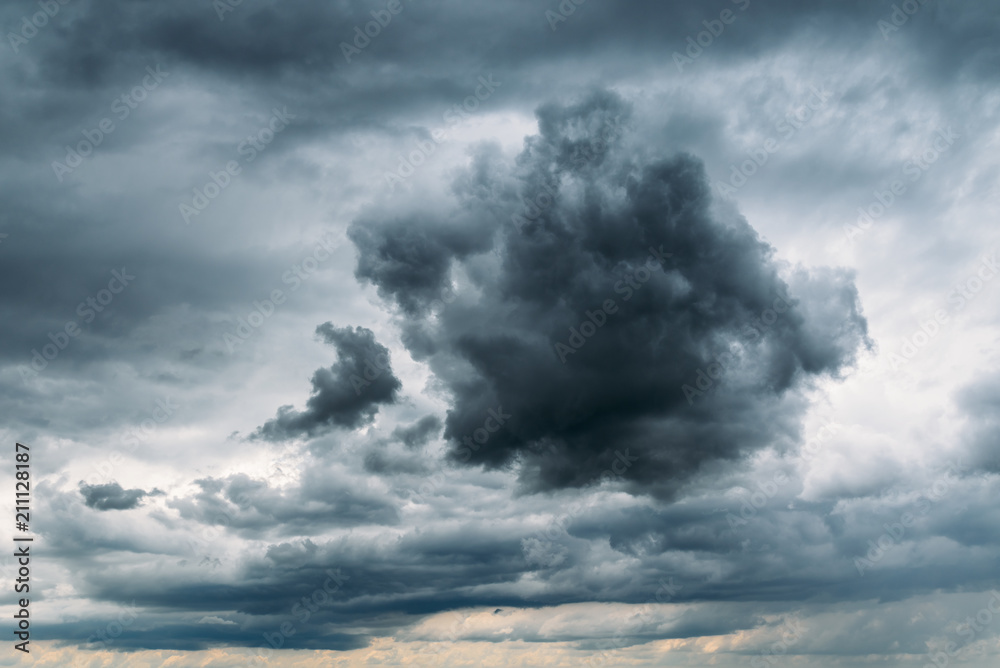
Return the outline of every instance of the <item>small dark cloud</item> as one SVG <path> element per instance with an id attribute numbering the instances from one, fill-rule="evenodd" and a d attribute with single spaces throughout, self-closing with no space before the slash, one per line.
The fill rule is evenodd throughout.
<path id="1" fill-rule="evenodd" d="M 419 447 L 425 444 L 440 431 L 442 424 L 441 420 L 435 415 L 427 415 L 411 425 L 396 427 L 393 432 L 393 436 L 408 447 L 415 448 Z"/>
<path id="2" fill-rule="evenodd" d="M 79 489 L 88 507 L 103 511 L 112 510 L 126 510 L 138 507 L 144 497 L 163 494 L 161 490 L 155 489 L 150 492 L 139 489 L 124 489 L 116 482 L 94 485 L 88 485 L 81 481 Z"/>
<path id="3" fill-rule="evenodd" d="M 413 423 L 396 427 L 389 438 L 380 438 L 373 441 L 363 460 L 364 470 L 382 476 L 402 474 L 418 474 L 427 472 L 427 460 L 420 448 L 441 432 L 442 422 L 436 415 L 427 415 Z"/>
<path id="4" fill-rule="evenodd" d="M 402 384 L 392 373 L 388 348 L 377 342 L 372 331 L 362 327 L 337 328 L 328 322 L 317 327 L 316 332 L 337 349 L 337 362 L 329 368 L 317 369 L 312 379 L 313 390 L 304 411 L 297 411 L 291 406 L 281 406 L 276 417 L 258 428 L 250 438 L 278 441 L 304 436 L 313 436 L 337 427 L 353 429 L 372 422 L 379 405 L 395 403 Z"/>

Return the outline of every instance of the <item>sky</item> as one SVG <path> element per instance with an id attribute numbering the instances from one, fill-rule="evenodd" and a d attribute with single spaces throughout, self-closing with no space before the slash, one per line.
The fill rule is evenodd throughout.
<path id="1" fill-rule="evenodd" d="M 620 666 L 812 668 L 995 666 L 1000 654 L 1000 329 L 997 213 L 1000 209 L 1000 7 L 985 0 L 751 0 L 681 1 L 287 0 L 13 0 L 0 6 L 0 286 L 0 431 L 12 457 L 0 470 L 7 513 L 14 515 L 15 441 L 30 448 L 30 528 L 9 524 L 0 540 L 31 536 L 30 591 L 15 594 L 16 557 L 0 557 L 4 611 L 30 610 L 29 644 L 9 631 L 0 666 Z"/>

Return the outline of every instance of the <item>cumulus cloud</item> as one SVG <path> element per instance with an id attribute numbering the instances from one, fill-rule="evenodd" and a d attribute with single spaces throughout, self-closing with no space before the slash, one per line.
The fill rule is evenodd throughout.
<path id="1" fill-rule="evenodd" d="M 45 537 L 50 567 L 31 592 L 45 599 L 45 623 L 31 630 L 52 662 L 71 664 L 82 640 L 122 619 L 112 602 L 136 608 L 140 620 L 106 642 L 105 665 L 161 664 L 169 647 L 179 663 L 239 663 L 291 621 L 274 662 L 400 661 L 451 638 L 438 663 L 481 664 L 480 651 L 511 665 L 597 662 L 747 664 L 783 638 L 782 618 L 802 618 L 811 632 L 780 650 L 801 666 L 932 663 L 952 640 L 972 663 L 992 665 L 997 623 L 984 629 L 962 622 L 994 609 L 1000 484 L 995 367 L 997 319 L 988 282 L 977 299 L 954 307 L 948 290 L 972 287 L 973 255 L 994 244 L 997 205 L 996 118 L 1000 15 L 991 2 L 725 0 L 716 8 L 693 2 L 561 3 L 409 0 L 350 63 L 341 50 L 381 9 L 361 3 L 267 2 L 220 3 L 109 1 L 65 4 L 49 19 L 20 3 L 0 4 L 12 49 L 0 64 L 4 87 L 0 190 L 1 402 L 12 439 L 31 444 L 33 528 Z M 913 383 L 902 391 L 890 373 L 858 378 L 851 364 L 882 361 L 940 306 L 951 318 L 906 367 Z M 237 148 L 285 105 L 295 121 L 250 162 Z M 115 126 L 73 172 L 54 174 L 52 164 L 95 134 L 104 117 Z M 915 179 L 905 171 L 946 127 L 961 138 Z M 149 68 L 170 74 L 123 118 L 111 105 L 140 86 Z M 176 212 L 213 178 L 221 191 L 189 226 Z M 858 207 L 891 200 L 863 237 L 844 240 Z M 828 417 L 843 426 L 807 456 L 793 446 Z M 224 342 L 253 307 L 268 321 L 235 349 Z M 716 186 L 763 150 L 768 161 L 738 189 Z M 314 611 L 306 604 L 338 568 L 348 580 Z M 106 470 L 111 461 L 134 485 L 73 483 Z M 317 330 L 337 355 L 321 364 L 301 339 Z M 385 177 L 427 145 L 434 149 L 406 180 Z M 473 97 L 480 77 L 503 83 L 488 100 Z M 805 111 L 813 87 L 832 93 L 823 108 Z M 112 272 L 136 276 L 112 298 Z M 243 168 L 230 182 L 222 170 L 232 159 Z M 166 503 L 149 503 L 158 486 L 171 491 Z M 335 239 L 316 254 L 307 239 Z M 679 68 L 673 53 L 698 54 Z"/>
<path id="2" fill-rule="evenodd" d="M 141 489 L 124 489 L 116 482 L 104 484 L 91 485 L 81 482 L 79 488 L 85 503 L 88 507 L 103 511 L 114 510 L 127 510 L 139 507 L 143 498 L 148 496 L 162 494 L 160 490 L 155 489 L 151 492 L 147 492 Z"/>
<path id="3" fill-rule="evenodd" d="M 496 151 L 481 153 L 473 174 L 455 183 L 460 203 L 447 213 L 377 211 L 362 216 L 349 232 L 359 251 L 357 275 L 399 305 L 407 344 L 414 356 L 425 360 L 453 395 L 444 430 L 454 461 L 490 467 L 518 466 L 522 482 L 534 491 L 586 484 L 610 469 L 619 451 L 642 462 L 623 473 L 634 491 L 669 495 L 707 461 L 736 459 L 767 445 L 783 445 L 796 437 L 803 393 L 813 378 L 842 376 L 869 337 L 851 273 L 841 270 L 796 268 L 783 280 L 772 249 L 741 216 L 716 210 L 701 162 L 688 155 L 638 157 L 626 141 L 630 104 L 613 92 L 597 91 L 575 104 L 543 104 L 537 112 L 540 135 L 529 137 L 513 165 L 497 164 Z M 451 294 L 460 274 L 467 283 Z"/>
<path id="4" fill-rule="evenodd" d="M 222 525 L 253 536 L 272 531 L 281 535 L 306 535 L 323 532 L 331 527 L 366 525 L 393 524 L 398 518 L 394 504 L 385 495 L 359 481 L 340 468 L 312 466 L 304 472 L 299 484 L 283 490 L 272 488 L 266 480 L 257 479 L 241 473 L 222 478 L 207 478 L 194 481 L 201 491 L 191 497 L 171 500 L 168 505 L 177 509 L 184 518 L 212 525 Z"/>
<path id="5" fill-rule="evenodd" d="M 316 332 L 337 350 L 337 362 L 329 368 L 317 369 L 312 378 L 313 390 L 304 411 L 296 411 L 290 404 L 279 408 L 277 417 L 267 422 L 253 434 L 251 438 L 272 441 L 286 440 L 300 436 L 312 436 L 337 427 L 353 429 L 371 422 L 380 404 L 394 404 L 403 384 L 393 375 L 388 349 L 376 341 L 372 331 L 362 327 L 350 327 L 338 328 L 328 322 L 317 327 Z"/>

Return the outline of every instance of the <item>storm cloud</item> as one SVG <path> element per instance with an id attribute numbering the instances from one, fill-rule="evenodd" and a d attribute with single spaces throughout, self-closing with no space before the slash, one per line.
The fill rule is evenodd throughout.
<path id="1" fill-rule="evenodd" d="M 279 407 L 278 416 L 262 425 L 251 437 L 276 441 L 302 436 L 311 436 L 336 427 L 353 429 L 371 421 L 381 404 L 395 403 L 401 383 L 392 373 L 388 349 L 376 341 L 372 331 L 362 327 L 337 328 L 328 322 L 317 327 L 316 333 L 337 349 L 337 362 L 329 368 L 318 369 L 311 379 L 313 390 L 304 411 L 297 411 L 290 405 Z"/>
<path id="2" fill-rule="evenodd" d="M 546 104 L 537 111 L 540 134 L 528 138 L 514 165 L 491 165 L 485 182 L 468 177 L 455 185 L 463 196 L 460 205 L 443 215 L 416 212 L 381 218 L 368 214 L 348 232 L 359 249 L 358 277 L 370 281 L 402 308 L 407 345 L 448 385 L 454 399 L 444 429 L 454 461 L 497 467 L 517 464 L 522 481 L 533 491 L 583 485 L 601 476 L 621 451 L 643 463 L 623 473 L 632 491 L 670 494 L 706 462 L 739 459 L 766 445 L 785 447 L 797 439 L 802 394 L 814 377 L 840 377 L 853 363 L 859 349 L 871 345 L 857 290 L 847 270 L 792 268 L 783 279 L 772 249 L 739 214 L 717 211 L 701 161 L 691 155 L 636 155 L 637 138 L 626 133 L 629 105 L 615 93 L 599 91 L 572 105 Z M 451 294 L 460 274 L 469 281 Z M 464 221 L 461 234 L 448 221 Z"/>
<path id="3" fill-rule="evenodd" d="M 588 2 L 176 0 L 172 2 L 23 0 L 1 4 L 0 108 L 0 399 L 6 436 L 30 470 L 32 561 L 31 598 L 31 651 L 49 665 L 402 665 L 778 665 L 818 668 L 997 664 L 996 569 L 1000 553 L 996 223 L 1000 210 L 997 96 L 1000 14 L 995 2 L 948 0 L 763 0 Z M 21 566 L 11 554 L 0 565 L 11 579 Z"/>

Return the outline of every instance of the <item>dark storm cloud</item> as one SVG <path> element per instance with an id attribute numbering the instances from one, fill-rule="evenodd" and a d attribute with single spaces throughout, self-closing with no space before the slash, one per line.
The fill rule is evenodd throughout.
<path id="1" fill-rule="evenodd" d="M 97 510 L 126 510 L 136 508 L 140 505 L 143 498 L 150 495 L 163 494 L 158 490 L 147 492 L 141 489 L 124 489 L 116 482 L 94 485 L 88 485 L 82 482 L 79 488 L 86 505 Z"/>
<path id="2" fill-rule="evenodd" d="M 462 257 L 489 249 L 493 228 L 463 211 L 458 211 L 446 218 L 430 215 L 417 221 L 405 216 L 394 220 L 355 224 L 347 233 L 361 253 L 356 273 L 357 277 L 374 283 L 383 297 L 395 296 L 400 306 L 408 312 L 415 312 L 441 294 L 447 280 L 452 257 Z"/>
<path id="3" fill-rule="evenodd" d="M 585 2 L 551 30 L 545 11 L 559 12 L 560 0 L 402 2 L 403 10 L 348 65 L 341 46 L 386 3 L 245 0 L 220 21 L 211 2 L 72 1 L 16 55 L 8 51 L 0 68 L 5 94 L 0 102 L 0 218 L 3 297 L 0 357 L 21 365 L 124 265 L 138 277 L 45 372 L 54 376 L 63 363 L 79 376 L 61 391 L 46 383 L 0 387 L 8 413 L 53 435 L 84 440 L 88 429 L 131 414 L 129 377 L 186 378 L 180 355 L 204 394 L 229 395 L 233 382 L 209 344 L 222 336 L 198 318 L 249 308 L 298 257 L 277 257 L 270 229 L 300 214 L 292 209 L 258 220 L 231 209 L 207 226 L 177 229 L 176 202 L 230 158 L 248 113 L 287 103 L 299 119 L 257 165 L 299 145 L 344 151 L 325 142 L 358 128 L 420 134 L 426 121 L 471 93 L 477 76 L 493 72 L 505 83 L 492 109 L 519 115 L 539 101 L 596 83 L 655 91 L 663 84 L 690 84 L 660 134 L 628 135 L 629 105 L 609 92 L 538 109 L 539 130 L 512 164 L 497 147 L 480 147 L 454 187 L 457 205 L 412 212 L 388 202 L 358 217 L 350 235 L 360 254 L 356 275 L 398 306 L 404 343 L 452 393 L 451 413 L 386 430 L 352 465 L 388 478 L 400 500 L 310 459 L 297 485 L 279 488 L 239 472 L 201 479 L 192 497 L 171 500 L 168 512 L 107 513 L 137 506 L 148 493 L 113 483 L 59 493 L 41 484 L 42 522 L 55 556 L 74 571 L 76 591 L 95 600 L 131 600 L 153 608 L 112 647 L 194 649 L 224 645 L 259 645 L 337 567 L 350 576 L 339 596 L 285 642 L 288 647 L 347 649 L 364 646 L 375 628 L 388 637 L 426 613 L 479 605 L 534 606 L 597 601 L 646 602 L 671 576 L 684 585 L 676 600 L 752 601 L 753 610 L 691 612 L 680 625 L 636 632 L 642 640 L 749 628 L 768 601 L 847 600 L 853 614 L 869 599 L 995 585 L 997 480 L 956 484 L 862 578 L 853 562 L 912 506 L 899 498 L 802 500 L 792 483 L 735 530 L 726 513 L 740 514 L 741 500 L 697 488 L 707 478 L 737 475 L 728 463 L 768 445 L 792 445 L 813 379 L 845 373 L 867 333 L 852 275 L 836 268 L 780 271 L 770 249 L 744 220 L 714 209 L 698 159 L 673 153 L 678 144 L 705 158 L 736 147 L 724 113 L 701 106 L 717 77 L 749 64 L 765 83 L 733 92 L 733 102 L 767 125 L 759 106 L 795 67 L 834 65 L 856 74 L 837 113 L 865 125 L 873 107 L 850 107 L 851 99 L 870 100 L 901 127 L 919 122 L 900 90 L 925 91 L 948 111 L 966 112 L 972 86 L 988 90 L 1000 68 L 995 5 L 934 0 L 883 39 L 878 26 L 900 0 L 792 0 Z M 401 387 L 388 365 L 379 375 L 363 362 L 387 351 L 368 330 L 328 325 L 318 329 L 337 348 L 338 362 L 315 373 L 305 410 L 283 409 L 254 436 L 275 441 L 365 425 Z M 615 451 L 637 458 L 625 474 L 630 491 L 669 495 L 686 482 L 685 504 L 632 497 L 633 508 L 592 508 L 536 544 L 526 518 L 553 511 L 563 496 L 501 497 L 486 511 L 475 508 L 498 484 L 473 470 L 447 471 L 463 481 L 434 493 L 415 492 L 440 462 L 427 454 L 442 428 L 458 464 L 518 467 L 528 489 L 551 490 L 589 483 L 622 461 Z M 172 73 L 165 86 L 97 151 L 120 161 L 57 183 L 49 164 L 157 62 Z M 801 187 L 819 202 L 843 197 L 837 179 L 875 180 L 856 149 L 839 146 L 795 156 L 778 193 Z M 235 578 L 183 562 L 194 525 L 222 526 L 227 549 L 276 537 L 287 541 L 243 562 Z M 969 420 L 968 444 L 980 469 L 996 471 L 998 383 L 989 379 L 961 395 Z M 824 654 L 885 651 L 890 643 L 921 654 L 924 639 L 884 620 L 854 615 L 868 625 L 837 647 L 824 632 Z M 287 161 L 268 186 L 324 190 L 339 221 L 357 206 L 314 176 L 327 171 Z M 721 11 L 748 7 L 681 73 L 671 59 Z M 38 637 L 83 640 L 100 624 L 75 621 L 39 626 Z M 30 0 L 0 7 L 2 25 L 13 30 L 38 4 Z M 195 623 L 190 612 L 238 611 L 240 625 Z M 369 157 L 352 150 L 335 156 L 347 171 Z M 660 245 L 671 256 L 634 281 Z M 590 336 L 577 335 L 590 312 L 604 323 Z M 734 357 L 721 370 L 712 362 L 729 349 Z M 151 140 L 167 136 L 178 157 Z M 219 543 L 202 563 L 226 557 Z M 784 312 L 767 322 L 778 298 Z"/>
<path id="4" fill-rule="evenodd" d="M 280 633 L 281 623 L 296 623 L 291 616 L 260 620 L 251 619 L 245 624 L 180 623 L 160 617 L 155 625 L 149 626 L 149 613 L 143 613 L 145 623 L 140 623 L 133 617 L 122 615 L 123 623 L 117 621 L 119 613 L 115 612 L 107 620 L 98 617 L 85 621 L 77 621 L 51 624 L 44 630 L 39 629 L 38 640 L 63 640 L 56 646 L 79 645 L 82 650 L 116 649 L 125 651 L 147 649 L 192 651 L 223 647 L 267 648 L 263 634 L 280 639 L 284 649 L 315 649 L 343 651 L 365 647 L 371 639 L 365 635 L 337 633 L 322 627 L 297 624 L 294 634 L 284 638 Z M 251 649 L 246 654 L 249 660 L 260 661 L 257 649 Z M 118 637 L 112 637 L 116 626 L 124 626 L 125 632 Z M 101 633 L 110 623 L 112 631 Z M 91 643 L 81 642 L 85 638 L 92 638 Z"/>
<path id="5" fill-rule="evenodd" d="M 885 490 L 884 497 L 808 504 L 799 498 L 802 481 L 794 476 L 771 487 L 771 472 L 759 480 L 746 471 L 718 480 L 712 475 L 700 477 L 682 505 L 632 498 L 624 508 L 576 497 L 587 508 L 539 533 L 528 516 L 560 505 L 539 506 L 538 497 L 514 499 L 506 521 L 433 522 L 368 539 L 350 535 L 332 539 L 295 539 L 269 546 L 265 556 L 245 560 L 235 577 L 207 583 L 197 573 L 149 571 L 149 577 L 133 577 L 124 583 L 113 564 L 94 565 L 81 575 L 79 590 L 100 600 L 130 600 L 166 615 L 231 612 L 240 615 L 242 628 L 275 627 L 334 570 L 348 577 L 338 594 L 311 616 L 309 625 L 334 625 L 343 632 L 378 625 L 392 635 L 432 613 L 476 606 L 536 607 L 594 601 L 645 604 L 664 593 L 664 581 L 677 590 L 664 600 L 751 605 L 741 610 L 714 608 L 682 615 L 671 628 L 629 628 L 629 643 L 712 632 L 723 633 L 757 626 L 764 611 L 798 611 L 812 603 L 860 602 L 873 599 L 905 600 L 911 595 L 992 585 L 997 539 L 988 529 L 995 521 L 996 477 L 964 482 L 949 472 L 942 487 L 929 480 L 918 498 Z M 343 505 L 346 490 L 357 497 L 359 488 L 327 471 L 309 470 L 300 489 L 278 492 L 244 475 L 198 481 L 202 492 L 178 505 L 186 531 L 192 523 L 227 524 L 226 532 L 259 537 L 267 534 L 269 524 L 281 534 L 289 524 L 292 535 L 322 527 L 377 523 L 387 518 L 374 499 L 369 507 Z M 244 645 L 246 636 L 222 626 L 203 629 L 206 638 Z M 881 536 L 908 511 L 920 519 L 891 541 Z M 887 545 L 859 575 L 855 560 L 868 553 L 874 540 Z M 912 562 L 898 558 L 914 549 L 927 550 L 930 561 Z M 473 505 L 475 500 L 461 495 L 440 499 L 450 506 Z M 107 536 L 98 531 L 88 546 L 101 548 Z M 762 481 L 766 494 L 749 506 Z M 941 567 L 962 557 L 963 569 Z M 177 619 L 170 616 L 156 626 L 174 625 Z M 522 583 L 527 576 L 536 584 L 527 590 Z M 143 637 L 142 643 L 174 642 Z M 971 558 L 963 546 L 978 547 Z M 928 511 L 915 510 L 925 500 Z M 559 560 L 546 558 L 561 551 Z"/>
<path id="6" fill-rule="evenodd" d="M 984 480 L 969 490 L 954 482 L 949 496 L 930 502 L 930 511 L 904 533 L 905 541 L 888 541 L 889 547 L 860 575 L 854 559 L 864 556 L 903 512 L 912 511 L 913 499 L 884 503 L 873 500 L 856 503 L 845 512 L 833 512 L 831 506 L 795 503 L 795 487 L 783 489 L 741 524 L 732 522 L 726 514 L 740 515 L 740 499 L 707 496 L 667 507 L 592 508 L 545 539 L 566 548 L 567 558 L 556 564 L 537 560 L 538 551 L 525 550 L 523 528 L 516 523 L 431 525 L 385 540 L 362 541 L 343 538 L 317 543 L 307 539 L 271 545 L 264 559 L 249 559 L 236 582 L 214 585 L 195 601 L 189 593 L 207 585 L 200 581 L 157 577 L 120 582 L 112 569 L 89 573 L 81 586 L 98 599 L 136 599 L 138 605 L 180 610 L 232 610 L 251 615 L 274 615 L 285 611 L 336 568 L 348 577 L 335 601 L 315 617 L 319 622 L 364 624 L 383 615 L 421 615 L 474 605 L 536 607 L 586 601 L 648 603 L 669 583 L 671 602 L 754 601 L 795 608 L 803 601 L 901 600 L 916 594 L 960 590 L 965 585 L 989 588 L 997 540 L 977 541 L 982 553 L 967 560 L 965 569 L 941 568 L 964 552 L 957 546 L 938 552 L 933 563 L 910 563 L 898 559 L 914 545 L 928 547 L 945 536 L 961 541 L 963 536 L 982 535 L 980 514 L 996 515 L 989 502 L 997 483 Z M 518 585 L 528 574 L 539 585 L 526 590 Z M 407 625 L 416 620 L 403 617 L 393 623 Z"/>
<path id="7" fill-rule="evenodd" d="M 123 266 L 140 271 L 138 281 L 111 308 L 115 318 L 98 318 L 88 329 L 108 336 L 80 338 L 55 365 L 107 359 L 141 322 L 171 306 L 226 307 L 237 298 L 242 304 L 271 288 L 256 270 L 261 259 L 198 252 L 185 240 L 168 239 L 153 225 L 135 225 L 156 208 L 148 195 L 140 205 L 123 206 L 122 198 L 96 195 L 81 201 L 79 192 L 55 181 L 48 165 L 109 110 L 111 100 L 141 82 L 146 68 L 161 62 L 171 75 L 152 96 L 167 96 L 216 77 L 246 75 L 241 100 L 260 98 L 265 110 L 279 98 L 304 116 L 267 158 L 300 142 L 370 124 L 402 131 L 470 94 L 469 85 L 487 69 L 501 71 L 510 106 L 537 96 L 535 65 L 578 54 L 615 54 L 612 62 L 658 68 L 713 16 L 702 7 L 680 2 L 642 2 L 623 7 L 586 3 L 553 32 L 544 16 L 547 7 L 524 1 L 500 8 L 480 3 L 449 3 L 433 6 L 405 3 L 403 11 L 348 65 L 339 43 L 351 40 L 354 28 L 371 20 L 371 8 L 357 3 L 242 3 L 220 21 L 213 7 L 193 1 L 174 3 L 70 3 L 13 58 L 4 73 L 11 88 L 24 93 L 6 96 L 0 108 L 6 132 L 0 133 L 12 182 L 0 191 L 7 215 L 0 220 L 0 231 L 11 234 L 0 270 L 11 289 L 2 308 L 9 324 L 0 350 L 19 366 L 75 315 L 76 306 L 108 281 L 107 271 Z M 855 45 L 871 38 L 877 48 L 901 50 L 919 63 L 952 78 L 965 68 L 979 76 L 995 77 L 996 44 L 985 38 L 998 19 L 989 7 L 927 4 L 887 41 L 878 33 L 877 20 L 891 14 L 891 4 L 823 2 L 806 7 L 799 3 L 757 0 L 706 51 L 695 67 L 708 64 L 703 59 L 782 47 L 781 39 L 823 24 L 825 41 Z M 389 248 L 385 259 L 368 252 L 359 272 L 386 287 L 396 280 L 421 281 L 430 292 L 440 282 L 442 257 L 481 250 L 484 230 L 462 230 L 462 221 L 451 220 L 460 230 L 407 244 L 423 261 L 395 265 Z M 142 143 L 169 119 L 171 110 L 142 106 L 97 151 L 118 153 L 147 148 Z M 556 67 L 556 78 L 575 88 L 590 72 L 576 64 Z M 25 8 L 9 4 L 2 11 L 7 26 L 18 26 Z M 233 148 L 209 141 L 195 149 L 200 155 Z M 405 243 L 408 231 L 400 228 L 391 237 Z M 27 180 L 19 175 L 34 167 L 38 178 Z M 371 241 L 358 234 L 359 247 Z M 214 158 L 204 169 L 219 167 Z M 164 209 L 177 207 L 171 197 Z M 172 271 L 183 263 L 189 271 Z"/>
<path id="8" fill-rule="evenodd" d="M 315 621 L 344 623 L 361 619 L 372 621 L 387 613 L 424 614 L 481 601 L 481 595 L 468 587 L 515 583 L 525 570 L 518 536 L 508 528 L 498 537 L 496 528 L 455 526 L 441 528 L 432 526 L 418 533 L 409 532 L 384 544 L 340 540 L 315 543 L 308 539 L 269 545 L 265 558 L 252 557 L 241 565 L 238 581 L 208 584 L 189 579 L 181 572 L 122 583 L 111 568 L 91 569 L 80 586 L 96 599 L 114 601 L 135 599 L 138 606 L 205 611 L 230 610 L 256 616 L 284 614 L 304 596 L 310 596 L 329 576 L 330 571 L 341 573 L 345 579 L 330 605 L 315 615 Z M 520 594 L 500 592 L 487 598 L 505 604 L 524 600 Z"/>
<path id="9" fill-rule="evenodd" d="M 394 404 L 402 384 L 392 373 L 388 349 L 376 341 L 372 331 L 362 327 L 337 328 L 328 322 L 317 327 L 316 332 L 337 349 L 337 362 L 329 368 L 321 368 L 314 373 L 312 380 L 313 390 L 304 411 L 295 411 L 291 405 L 280 407 L 277 417 L 261 426 L 251 438 L 279 441 L 302 436 L 312 436 L 336 427 L 352 429 L 371 422 L 380 404 Z"/>
<path id="10" fill-rule="evenodd" d="M 62 346 L 56 368 L 70 361 L 80 363 L 122 354 L 117 345 L 151 317 L 188 303 L 210 311 L 227 306 L 244 290 L 250 295 L 266 291 L 274 285 L 259 270 L 260 264 L 251 259 L 227 259 L 185 249 L 140 249 L 142 234 L 107 229 L 118 248 L 79 239 L 76 230 L 62 235 L 67 240 L 80 240 L 77 250 L 41 248 L 41 241 L 52 229 L 17 234 L 18 249 L 0 264 L 0 278 L 7 287 L 0 310 L 11 323 L 0 336 L 3 358 L 26 367 L 32 363 L 33 352 L 52 342 L 49 335 L 59 338 L 69 322 L 74 324 L 77 334 Z M 177 272 L 178 264 L 186 264 L 187 271 Z"/>
<path id="11" fill-rule="evenodd" d="M 636 489 L 667 494 L 705 462 L 738 458 L 765 445 L 784 445 L 796 436 L 800 392 L 814 376 L 840 376 L 869 339 L 851 274 L 829 269 L 792 271 L 789 285 L 779 277 L 772 250 L 741 217 L 726 218 L 715 210 L 701 162 L 689 155 L 632 159 L 621 132 L 630 108 L 615 94 L 600 91 L 573 105 L 547 104 L 538 109 L 540 135 L 528 138 L 509 176 L 496 175 L 492 197 L 468 190 L 469 178 L 456 184 L 463 203 L 449 214 L 365 215 L 349 232 L 359 249 L 358 276 L 376 283 L 382 296 L 393 298 L 407 317 L 404 340 L 417 357 L 425 356 L 455 397 L 445 427 L 454 460 L 493 467 L 519 462 L 522 479 L 534 490 L 583 485 L 609 469 L 619 452 L 643 462 L 624 473 Z M 432 309 L 461 266 L 473 284 L 443 309 Z M 458 234 L 452 220 L 462 218 L 477 243 Z"/>
<path id="12" fill-rule="evenodd" d="M 848 46 L 873 40 L 889 45 L 883 34 L 909 44 L 921 41 L 937 56 L 946 44 L 951 55 L 935 67 L 954 73 L 964 68 L 985 76 L 997 56 L 997 47 L 985 38 L 998 19 L 986 3 L 980 6 L 954 2 L 920 2 L 919 9 L 895 30 L 883 31 L 877 21 L 891 22 L 893 3 L 827 0 L 806 4 L 785 0 L 735 0 L 710 7 L 690 2 L 643 0 L 625 5 L 585 3 L 569 14 L 556 2 L 515 1 L 499 6 L 483 2 L 447 2 L 430 5 L 401 0 L 401 10 L 348 62 L 342 43 L 354 45 L 355 29 L 373 20 L 371 12 L 386 8 L 355 2 L 315 4 L 305 0 L 251 4 L 244 3 L 219 18 L 213 6 L 191 0 L 160 5 L 122 1 L 64 7 L 56 24 L 22 51 L 43 61 L 45 75 L 67 82 L 94 84 L 121 66 L 122 56 L 153 52 L 229 74 L 244 73 L 273 77 L 292 71 L 325 75 L 393 63 L 426 71 L 453 72 L 483 58 L 509 68 L 527 67 L 542 59 L 618 48 L 618 59 L 629 58 L 619 50 L 623 43 L 642 52 L 652 49 L 666 55 L 687 48 L 686 37 L 707 29 L 703 22 L 717 20 L 721 10 L 729 9 L 738 17 L 705 50 L 711 55 L 736 55 L 776 45 L 805 31 L 812 31 L 828 45 L 839 42 Z M 10 24 L 20 19 L 15 7 L 5 15 Z M 547 11 L 566 19 L 552 21 Z M 433 21 L 435 31 L 425 29 Z"/>
<path id="13" fill-rule="evenodd" d="M 1000 51 L 991 38 L 1000 20 L 987 4 L 926 3 L 885 39 L 877 22 L 891 18 L 894 3 L 828 0 L 806 4 L 783 0 L 739 0 L 710 7 L 689 2 L 644 0 L 626 5 L 584 3 L 553 30 L 545 12 L 559 13 L 560 2 L 515 1 L 503 4 L 452 1 L 430 5 L 402 0 L 402 10 L 348 63 L 342 44 L 353 44 L 357 29 L 374 20 L 370 12 L 385 9 L 355 2 L 315 3 L 304 0 L 276 3 L 242 3 L 220 21 L 212 6 L 193 0 L 162 4 L 118 1 L 103 3 L 71 3 L 14 60 L 18 83 L 59 85 L 59 104 L 30 99 L 11 101 L 31 114 L 11 114 L 19 129 L 0 140 L 15 143 L 26 133 L 40 141 L 79 122 L 79 109 L 87 109 L 86 99 L 135 85 L 135 75 L 153 62 L 163 62 L 179 81 L 183 70 L 221 77 L 244 77 L 249 84 L 246 94 L 291 102 L 307 116 L 308 136 L 359 127 L 401 127 L 429 113 L 437 113 L 469 94 L 468 87 L 481 74 L 493 72 L 505 82 L 506 104 L 533 99 L 556 86 L 574 87 L 595 76 L 587 61 L 609 63 L 611 70 L 642 70 L 692 76 L 716 63 L 782 49 L 803 37 L 832 51 L 848 52 L 867 48 L 899 51 L 932 85 L 964 77 L 995 79 Z M 717 22 L 721 10 L 733 11 L 737 19 L 715 37 L 682 72 L 676 70 L 674 54 L 687 54 L 690 39 L 708 30 L 704 22 Z M 4 14 L 8 26 L 19 22 L 21 9 L 11 6 Z M 552 70 L 551 78 L 537 76 L 539 65 Z M 29 75 L 26 62 L 39 65 Z"/>

